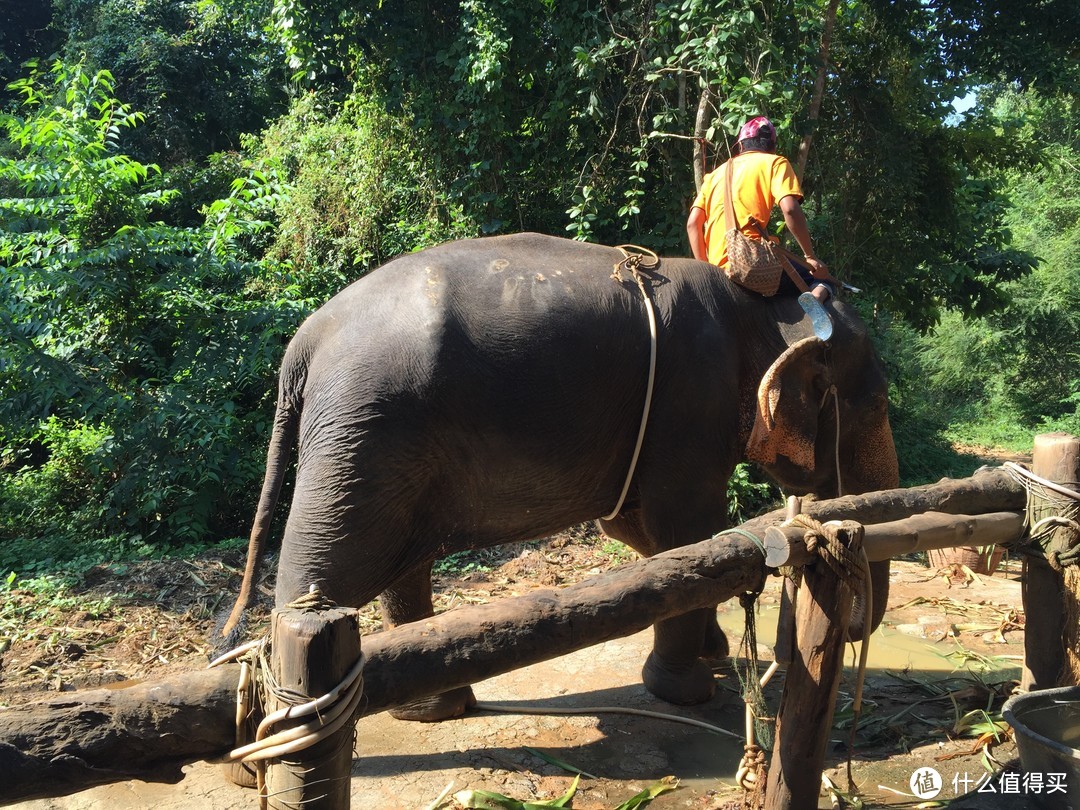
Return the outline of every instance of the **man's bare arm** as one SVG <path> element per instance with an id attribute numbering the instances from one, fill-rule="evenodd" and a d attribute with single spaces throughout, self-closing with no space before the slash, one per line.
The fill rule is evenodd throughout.
<path id="1" fill-rule="evenodd" d="M 703 261 L 708 261 L 707 252 L 704 236 L 704 226 L 706 218 L 705 212 L 702 208 L 693 207 L 690 211 L 686 227 L 691 250 L 694 258 Z"/>

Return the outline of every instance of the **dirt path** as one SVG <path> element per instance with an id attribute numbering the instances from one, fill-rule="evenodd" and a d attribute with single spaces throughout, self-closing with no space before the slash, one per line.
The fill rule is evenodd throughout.
<path id="1" fill-rule="evenodd" d="M 651 808 L 723 808 L 741 797 L 732 780 L 743 748 L 740 740 L 674 722 L 609 713 L 565 717 L 478 712 L 461 719 L 433 725 L 401 723 L 384 714 L 363 719 L 358 725 L 352 781 L 353 807 L 424 809 L 448 786 L 491 790 L 525 800 L 562 795 L 572 777 L 534 752 L 539 751 L 597 776 L 582 780 L 574 808 L 614 808 L 662 776 L 673 775 L 681 781 L 678 790 L 658 797 Z M 953 798 L 985 773 L 973 737 L 949 734 L 967 709 L 998 709 L 1018 672 L 1023 641 L 1018 579 L 1000 574 L 965 587 L 950 585 L 916 562 L 895 563 L 889 614 L 873 645 L 867 689 L 869 701 L 860 729 L 852 773 L 865 798 L 881 804 L 911 799 L 909 781 L 916 768 L 936 767 L 945 782 L 941 798 Z M 89 593 L 126 588 L 125 603 L 98 619 L 86 614 L 64 616 L 68 639 L 16 642 L 4 655 L 0 699 L 9 704 L 27 699 L 26 689 L 125 678 L 151 678 L 161 671 L 203 665 L 201 635 L 208 629 L 215 594 L 234 592 L 237 558 L 216 558 L 201 562 L 129 568 L 121 581 L 102 574 Z M 525 703 L 544 708 L 612 706 L 655 711 L 703 720 L 740 735 L 743 725 L 737 678 L 729 668 L 718 672 L 718 696 L 702 707 L 672 707 L 653 698 L 641 687 L 639 670 L 651 643 L 650 630 L 486 681 L 475 688 L 480 701 L 497 705 Z M 441 582 L 443 605 L 501 597 L 590 575 L 628 553 L 597 542 L 574 545 L 564 539 L 515 549 L 510 559 L 479 559 L 473 572 Z M 217 768 L 200 762 L 175 786 L 131 782 L 96 788 L 71 797 L 22 803 L 25 808 L 247 808 L 255 806 L 252 793 L 223 783 Z M 778 579 L 761 598 L 758 621 L 761 658 L 767 660 L 777 608 Z M 742 612 L 727 605 L 721 617 L 735 644 L 742 635 Z M 845 788 L 843 744 L 830 748 L 831 779 Z M 1016 755 L 1008 738 L 990 750 L 1002 762 Z M 841 724 L 851 691 L 850 671 L 839 700 Z M 766 693 L 774 711 L 781 686 L 779 678 Z M 1023 807 L 1023 797 L 1010 797 L 1009 807 Z M 840 727 L 835 740 L 846 740 L 847 727 Z M 94 642 L 114 633 L 109 645 Z"/>

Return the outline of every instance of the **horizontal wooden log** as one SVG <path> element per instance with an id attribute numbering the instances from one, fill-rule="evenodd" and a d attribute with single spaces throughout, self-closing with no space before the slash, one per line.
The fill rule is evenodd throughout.
<path id="1" fill-rule="evenodd" d="M 363 714 L 369 714 L 642 630 L 659 620 L 730 599 L 740 593 L 760 587 L 766 575 L 763 557 L 753 542 L 737 537 L 706 541 L 632 563 L 567 588 L 539 590 L 513 599 L 455 609 L 430 619 L 363 637 L 365 656 Z M 133 778 L 169 782 L 179 781 L 184 763 L 220 756 L 233 746 L 237 664 L 212 670 L 181 674 L 156 684 L 144 684 L 121 690 L 100 689 L 66 694 L 0 711 L 0 803 L 71 793 L 99 784 Z"/>
<path id="2" fill-rule="evenodd" d="M 863 546 L 870 562 L 888 560 L 910 552 L 961 546 L 988 546 L 1017 540 L 1024 531 L 1024 515 L 1017 512 L 1001 512 L 978 515 L 953 515 L 937 512 L 928 512 L 900 520 L 866 526 Z M 797 526 L 772 526 L 765 532 L 766 564 L 771 567 L 804 565 L 813 560 L 815 555 L 807 551 L 804 539 L 805 529 Z"/>
<path id="3" fill-rule="evenodd" d="M 1026 505 L 1026 492 L 1021 484 L 1002 468 L 983 468 L 967 479 L 944 479 L 938 483 L 904 489 L 896 489 L 819 501 L 804 498 L 801 512 L 822 522 L 833 520 L 851 520 L 867 525 L 900 520 L 915 514 L 930 512 L 974 515 L 1005 511 L 1023 511 Z M 785 519 L 785 509 L 779 509 L 743 524 L 741 528 L 762 537 L 769 526 L 780 524 Z"/>
<path id="4" fill-rule="evenodd" d="M 176 674 L 164 681 L 139 684 L 122 689 L 98 689 L 65 693 L 0 711 L 0 805 L 32 798 L 67 795 L 100 784 L 135 779 L 172 783 L 182 779 L 181 765 L 218 755 L 232 748 L 234 737 L 235 693 L 239 675 L 239 664 L 221 668 Z"/>

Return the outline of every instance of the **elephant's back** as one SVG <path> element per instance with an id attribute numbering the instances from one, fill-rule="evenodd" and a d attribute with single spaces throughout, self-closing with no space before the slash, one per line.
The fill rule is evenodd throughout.
<path id="1" fill-rule="evenodd" d="M 613 351 L 615 347 L 600 344 L 633 342 L 634 333 L 646 334 L 641 294 L 628 277 L 622 284 L 611 278 L 613 264 L 622 255 L 612 248 L 537 234 L 516 235 L 457 241 L 400 257 L 348 286 L 305 321 L 295 341 L 315 347 L 310 362 L 327 362 L 372 376 L 373 363 L 422 375 L 441 362 L 459 362 L 463 353 L 472 354 L 471 361 L 492 369 L 542 360 L 535 353 L 588 348 L 589 343 L 596 352 Z"/>

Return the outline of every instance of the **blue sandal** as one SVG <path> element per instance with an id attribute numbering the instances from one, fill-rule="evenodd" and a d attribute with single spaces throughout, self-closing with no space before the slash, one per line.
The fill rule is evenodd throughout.
<path id="1" fill-rule="evenodd" d="M 833 325 L 831 317 L 821 302 L 810 292 L 800 294 L 798 300 L 800 305 L 809 317 L 816 336 L 823 341 L 827 341 L 831 338 L 833 331 Z"/>

